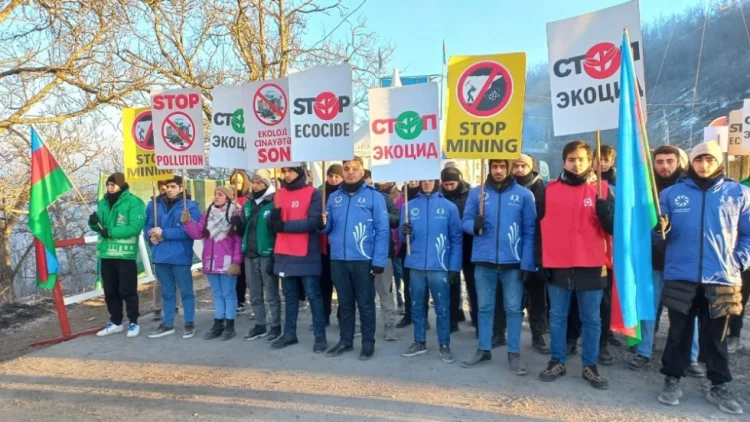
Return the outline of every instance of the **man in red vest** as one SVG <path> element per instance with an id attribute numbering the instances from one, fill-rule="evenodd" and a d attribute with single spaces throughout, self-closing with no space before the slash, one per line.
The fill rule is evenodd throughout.
<path id="1" fill-rule="evenodd" d="M 282 280 L 282 288 L 286 304 L 285 311 L 284 334 L 270 345 L 272 349 L 280 349 L 297 343 L 296 326 L 299 309 L 298 303 L 301 292 L 298 283 L 301 281 L 311 306 L 315 340 L 313 351 L 321 354 L 327 349 L 325 319 L 320 286 L 321 262 L 320 236 L 317 227 L 322 214 L 322 193 L 307 183 L 305 167 L 289 167 L 281 169 L 283 178 L 282 186 L 276 196 L 276 203 L 269 220 L 269 227 L 277 233 L 274 248 L 274 271 Z"/>
<path id="2" fill-rule="evenodd" d="M 558 180 L 551 182 L 538 206 L 538 227 L 536 231 L 538 275 L 548 282 L 551 342 L 550 349 L 551 358 L 546 369 L 539 375 L 542 381 L 553 381 L 566 374 L 566 335 L 568 316 L 572 295 L 576 294 L 583 333 L 583 377 L 596 389 L 608 389 L 608 381 L 599 374 L 597 366 L 601 331 L 600 305 L 607 283 L 607 268 L 611 262 L 611 238 L 614 216 L 614 196 L 606 182 L 601 183 L 601 198 L 598 192 L 597 178 L 591 167 L 593 153 L 591 147 L 583 141 L 574 141 L 565 145 L 562 155 L 564 169 Z"/>

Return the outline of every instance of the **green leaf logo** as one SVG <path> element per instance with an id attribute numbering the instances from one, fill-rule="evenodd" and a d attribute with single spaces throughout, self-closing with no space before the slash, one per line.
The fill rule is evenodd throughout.
<path id="1" fill-rule="evenodd" d="M 237 109 L 233 114 L 231 120 L 231 125 L 234 131 L 240 134 L 245 134 L 244 119 L 244 109 Z"/>
<path id="2" fill-rule="evenodd" d="M 405 140 L 412 140 L 416 138 L 421 134 L 423 127 L 422 117 L 417 112 L 411 111 L 405 111 L 398 116 L 396 120 L 395 129 L 396 132 L 399 137 Z"/>

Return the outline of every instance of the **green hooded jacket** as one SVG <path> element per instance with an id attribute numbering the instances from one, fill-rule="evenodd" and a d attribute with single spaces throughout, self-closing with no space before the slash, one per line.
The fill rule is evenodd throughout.
<path id="1" fill-rule="evenodd" d="M 257 245 L 257 252 L 259 256 L 266 257 L 272 256 L 275 242 L 275 234 L 268 226 L 267 221 L 274 206 L 273 200 L 274 192 L 265 194 L 263 201 L 258 205 L 251 196 L 246 202 L 243 208 L 241 216 L 241 220 L 244 225 L 242 248 L 243 253 L 248 254 L 248 238 L 252 235 L 251 231 L 255 233 L 255 241 Z"/>
<path id="2" fill-rule="evenodd" d="M 107 229 L 109 237 L 104 239 L 100 234 L 97 245 L 97 251 L 99 259 L 110 259 L 135 260 L 138 252 L 138 239 L 143 229 L 145 221 L 145 204 L 141 199 L 131 193 L 129 189 L 124 189 L 116 203 L 111 208 L 107 198 L 108 194 L 98 201 L 97 214 L 102 226 Z M 90 228 L 98 233 L 100 233 L 100 227 L 89 224 Z"/>

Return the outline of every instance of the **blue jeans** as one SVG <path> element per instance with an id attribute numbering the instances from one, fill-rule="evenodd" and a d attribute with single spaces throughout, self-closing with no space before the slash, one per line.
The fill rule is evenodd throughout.
<path id="1" fill-rule="evenodd" d="M 397 304 L 399 307 L 403 305 L 402 285 L 403 273 L 403 263 L 401 257 L 394 257 L 391 261 L 392 263 L 393 273 L 396 291 Z"/>
<path id="2" fill-rule="evenodd" d="M 491 349 L 498 282 L 502 283 L 504 308 L 506 312 L 508 336 L 508 352 L 518 353 L 520 349 L 520 341 L 522 317 L 521 310 L 523 294 L 523 286 L 520 276 L 520 270 L 516 269 L 508 270 L 501 270 L 477 264 L 474 272 L 478 303 L 478 330 L 479 336 L 478 350 L 490 351 Z"/>
<path id="3" fill-rule="evenodd" d="M 571 297 L 575 293 L 577 297 L 579 315 L 582 327 L 582 361 L 584 366 L 595 365 L 598 361 L 601 329 L 600 306 L 603 294 L 603 289 L 587 290 L 571 290 L 549 283 L 548 288 L 550 321 L 551 343 L 550 348 L 551 358 L 565 365 L 566 359 L 566 338 L 568 315 L 570 309 Z"/>
<path id="4" fill-rule="evenodd" d="M 291 335 L 296 337 L 296 329 L 299 310 L 299 302 L 301 294 L 299 282 L 301 282 L 310 305 L 312 315 L 314 331 L 314 336 L 317 338 L 326 336 L 323 306 L 320 285 L 320 280 L 318 276 L 303 276 L 301 277 L 286 277 L 282 278 L 282 287 L 285 300 L 285 310 L 284 335 Z"/>
<path id="5" fill-rule="evenodd" d="M 215 315 L 215 319 L 225 319 L 234 320 L 236 317 L 237 305 L 237 294 L 236 290 L 237 276 L 231 276 L 224 274 L 207 274 L 206 276 L 209 282 L 212 292 L 214 300 Z"/>
<path id="6" fill-rule="evenodd" d="M 374 277 L 370 272 L 371 261 L 353 261 L 331 260 L 331 271 L 338 297 L 340 316 L 339 322 L 340 326 L 340 343 L 352 346 L 355 326 L 355 304 L 359 310 L 362 339 L 362 344 L 374 345 L 376 324 L 375 295 Z"/>
<path id="7" fill-rule="evenodd" d="M 190 266 L 166 264 L 155 264 L 156 275 L 162 286 L 163 310 L 163 323 L 168 326 L 173 326 L 176 306 L 175 288 L 178 287 L 180 292 L 184 310 L 184 319 L 185 323 L 194 323 L 195 309 L 195 297 L 193 289 L 193 280 Z"/>
<path id="8" fill-rule="evenodd" d="M 648 359 L 652 357 L 656 323 L 653 321 L 641 321 L 641 335 L 642 341 L 637 347 L 637 354 Z M 663 271 L 653 271 L 654 293 L 654 297 L 655 309 L 658 310 L 664 282 L 663 275 Z M 699 350 L 698 341 L 698 329 L 697 318 L 695 318 L 695 325 L 693 343 L 691 350 L 691 362 L 697 362 Z M 660 319 L 658 311 L 655 319 Z"/>
<path id="9" fill-rule="evenodd" d="M 450 317 L 449 313 L 450 295 L 450 285 L 448 281 L 448 273 L 445 271 L 427 271 L 410 269 L 410 296 L 412 300 L 412 320 L 414 327 L 414 342 L 426 342 L 426 327 L 425 322 L 426 312 L 424 307 L 426 303 L 422 299 L 426 293 L 428 287 L 433 297 L 436 313 L 438 342 L 440 346 L 446 346 L 450 344 Z"/>

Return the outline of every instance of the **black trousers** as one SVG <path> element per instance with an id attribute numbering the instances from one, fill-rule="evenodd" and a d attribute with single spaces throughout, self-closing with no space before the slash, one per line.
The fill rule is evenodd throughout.
<path id="1" fill-rule="evenodd" d="M 612 272 L 610 271 L 608 277 L 608 285 L 604 290 L 600 307 L 601 326 L 600 345 L 606 345 L 612 336 L 611 325 L 611 309 L 612 287 Z M 570 311 L 568 315 L 567 338 L 567 343 L 573 343 L 577 341 L 581 334 L 581 323 L 578 312 L 578 307 L 576 295 L 573 295 L 571 300 Z"/>
<path id="2" fill-rule="evenodd" d="M 750 271 L 746 271 L 742 273 L 742 309 L 740 315 L 730 317 L 729 328 L 729 336 L 734 337 L 740 337 L 743 326 L 743 319 L 745 312 L 745 308 L 748 302 L 748 298 L 750 297 Z"/>
<path id="3" fill-rule="evenodd" d="M 240 273 L 237 278 L 236 289 L 238 303 L 238 307 L 245 304 L 246 302 L 247 287 L 246 274 L 244 260 L 243 258 L 243 263 L 240 264 Z"/>
<path id="4" fill-rule="evenodd" d="M 469 298 L 470 310 L 470 316 L 472 324 L 476 329 L 478 322 L 478 302 L 475 281 L 474 269 L 475 269 L 474 265 L 469 258 L 464 258 L 462 265 L 464 278 L 466 283 L 466 287 Z"/>
<path id="5" fill-rule="evenodd" d="M 461 298 L 461 283 L 450 284 L 450 300 L 449 309 L 450 319 L 451 323 L 457 323 L 465 320 L 465 316 L 461 307 L 462 303 Z"/>
<path id="6" fill-rule="evenodd" d="M 548 307 L 546 286 L 546 282 L 535 275 L 532 275 L 525 284 L 525 305 L 529 318 L 530 328 L 533 336 L 540 336 L 548 332 Z"/>
<path id="7" fill-rule="evenodd" d="M 135 260 L 106 259 L 101 259 L 101 274 L 106 304 L 110 315 L 110 319 L 113 324 L 121 325 L 123 318 L 123 301 L 125 302 L 128 320 L 132 323 L 136 323 L 139 316 L 139 299 L 137 291 L 137 278 L 138 274 L 137 267 Z"/>
<path id="8" fill-rule="evenodd" d="M 702 287 L 698 287 L 692 305 L 687 315 L 681 313 L 672 309 L 668 309 L 668 313 L 670 324 L 665 348 L 663 352 L 661 374 L 680 379 L 691 363 L 691 351 L 694 333 L 694 318 L 698 315 L 699 325 L 699 344 L 701 359 L 706 365 L 707 377 L 713 385 L 717 385 L 732 381 L 732 377 L 729 368 L 729 362 L 726 337 L 722 339 L 727 321 L 727 317 L 712 319 L 709 312 L 709 304 Z"/>
<path id="9" fill-rule="evenodd" d="M 324 318 L 327 325 L 330 321 L 330 317 L 332 310 L 332 302 L 333 284 L 331 272 L 331 263 L 330 256 L 325 254 L 321 254 L 322 262 L 322 270 L 320 280 L 320 284 L 323 304 L 324 312 Z"/>

